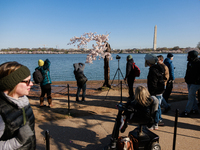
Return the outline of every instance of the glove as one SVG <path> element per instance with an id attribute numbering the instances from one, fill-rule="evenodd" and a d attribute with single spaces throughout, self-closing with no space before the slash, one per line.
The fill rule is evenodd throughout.
<path id="1" fill-rule="evenodd" d="M 28 139 L 30 137 L 34 135 L 34 134 L 29 125 L 27 124 L 23 126 L 19 129 L 18 134 L 16 137 L 16 139 L 17 139 L 19 143 L 23 145 Z"/>

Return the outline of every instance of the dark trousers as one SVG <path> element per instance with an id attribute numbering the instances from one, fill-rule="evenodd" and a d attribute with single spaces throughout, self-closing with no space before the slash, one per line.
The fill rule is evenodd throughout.
<path id="1" fill-rule="evenodd" d="M 86 91 L 86 83 L 81 87 L 78 86 L 77 91 L 76 97 L 78 100 L 79 96 L 79 95 L 82 88 L 82 100 L 84 100 Z"/>
<path id="2" fill-rule="evenodd" d="M 199 103 L 200 105 L 200 88 L 197 93 L 198 95 L 197 94 Z"/>
<path id="3" fill-rule="evenodd" d="M 173 88 L 173 84 L 172 80 L 169 80 L 167 83 L 166 88 L 163 94 L 163 96 L 167 103 L 168 103 L 168 99 L 171 93 Z"/>
<path id="4" fill-rule="evenodd" d="M 128 85 L 129 89 L 129 97 L 132 99 L 134 97 L 133 86 L 134 82 L 134 78 L 127 78 Z"/>
<path id="5" fill-rule="evenodd" d="M 47 94 L 47 98 L 50 99 L 51 97 L 51 85 L 49 84 L 45 84 L 47 85 L 41 86 L 41 97 L 42 97 L 46 96 L 44 95 Z"/>

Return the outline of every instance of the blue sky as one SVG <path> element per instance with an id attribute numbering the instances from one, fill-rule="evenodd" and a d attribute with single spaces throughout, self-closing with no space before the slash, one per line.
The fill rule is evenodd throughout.
<path id="1" fill-rule="evenodd" d="M 177 46 L 185 48 L 186 47 L 196 47 L 200 39 L 200 0 L 0 0 L 0 49 L 5 48 L 36 48 L 41 47 L 67 49 L 76 47 L 67 45 L 72 37 L 76 36 L 78 37 L 87 32 L 97 32 L 97 34 L 103 34 L 110 33 L 108 41 L 113 49 L 144 48 L 152 48 L 153 44 L 154 26 L 157 25 L 157 47 L 172 47 Z M 91 48 L 91 43 L 88 43 L 88 48 Z"/>

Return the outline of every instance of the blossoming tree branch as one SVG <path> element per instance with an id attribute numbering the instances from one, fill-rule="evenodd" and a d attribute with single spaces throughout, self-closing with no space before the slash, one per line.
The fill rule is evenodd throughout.
<path id="1" fill-rule="evenodd" d="M 86 61 L 86 63 L 93 63 L 93 60 L 97 60 L 96 59 L 98 55 L 100 60 L 100 58 L 105 58 L 106 55 L 111 61 L 112 59 L 110 52 L 107 52 L 107 43 L 109 34 L 103 35 L 105 34 L 96 34 L 96 32 L 93 33 L 85 33 L 80 37 L 76 37 L 76 36 L 70 39 L 70 43 L 69 41 L 68 45 L 72 45 L 76 46 L 76 44 L 78 48 L 82 48 L 87 46 L 87 42 L 88 43 L 91 41 L 96 41 L 96 45 L 92 44 L 92 48 L 87 56 Z"/>

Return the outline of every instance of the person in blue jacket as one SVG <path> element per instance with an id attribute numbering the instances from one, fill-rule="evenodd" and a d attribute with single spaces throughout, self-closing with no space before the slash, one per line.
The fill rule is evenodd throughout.
<path id="1" fill-rule="evenodd" d="M 47 95 L 47 99 L 49 106 L 50 107 L 54 106 L 52 104 L 51 89 L 51 86 L 52 82 L 50 76 L 50 64 L 51 64 L 49 60 L 50 59 L 47 59 L 44 61 L 40 59 L 38 61 L 38 65 L 39 65 L 36 69 L 40 70 L 42 74 L 43 78 L 43 80 L 40 84 L 41 90 L 40 103 L 40 107 L 46 106 L 44 104 L 44 97 L 46 93 Z"/>
<path id="2" fill-rule="evenodd" d="M 168 53 L 167 57 L 164 61 L 164 64 L 168 67 L 169 71 L 169 80 L 167 82 L 166 88 L 164 94 L 163 92 L 163 96 L 166 101 L 167 103 L 168 101 L 168 99 L 171 93 L 173 88 L 173 84 L 175 79 L 174 72 L 174 66 L 172 62 L 173 58 L 173 54 L 172 53 Z"/>

